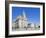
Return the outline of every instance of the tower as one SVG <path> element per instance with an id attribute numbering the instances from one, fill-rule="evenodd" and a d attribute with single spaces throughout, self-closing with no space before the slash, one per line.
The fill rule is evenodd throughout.
<path id="1" fill-rule="evenodd" d="M 24 11 L 23 12 L 23 17 L 26 18 L 26 15 Z"/>
<path id="2" fill-rule="evenodd" d="M 23 13 L 22 20 L 22 24 L 23 28 L 27 27 L 27 19 L 24 9 L 23 11 L 22 15 Z"/>
<path id="3" fill-rule="evenodd" d="M 19 28 L 22 29 L 26 27 L 27 27 L 27 20 L 25 12 L 23 10 L 22 15 L 17 16 L 16 20 L 15 21 L 15 28 Z"/>

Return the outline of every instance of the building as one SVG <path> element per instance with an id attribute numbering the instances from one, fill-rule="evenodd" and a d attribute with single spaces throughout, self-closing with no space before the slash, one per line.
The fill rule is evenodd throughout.
<path id="1" fill-rule="evenodd" d="M 23 15 L 21 15 L 17 16 L 17 17 L 14 23 L 13 24 L 13 28 L 16 29 L 24 29 L 25 27 L 26 31 L 28 29 L 29 31 L 29 29 L 32 30 L 33 30 L 39 27 L 39 26 L 33 23 L 29 23 L 27 20 L 27 18 L 25 12 L 23 10 Z"/>
<path id="2" fill-rule="evenodd" d="M 15 23 L 15 28 L 26 28 L 28 23 L 27 24 L 27 19 L 24 11 L 23 10 L 23 15 L 21 16 L 22 15 L 17 16 Z"/>

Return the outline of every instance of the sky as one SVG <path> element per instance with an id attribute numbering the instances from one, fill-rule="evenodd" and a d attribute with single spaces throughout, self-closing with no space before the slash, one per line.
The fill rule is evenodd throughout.
<path id="1" fill-rule="evenodd" d="M 12 18 L 13 20 L 16 19 L 17 16 L 22 15 L 23 15 L 23 11 L 24 11 L 28 20 L 28 22 L 35 23 L 39 24 L 40 22 L 40 8 L 36 8 L 30 7 L 12 7 Z"/>

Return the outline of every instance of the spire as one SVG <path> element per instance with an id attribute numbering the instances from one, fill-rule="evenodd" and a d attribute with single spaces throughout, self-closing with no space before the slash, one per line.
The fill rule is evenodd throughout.
<path id="1" fill-rule="evenodd" d="M 23 17 L 26 18 L 25 12 L 23 10 Z"/>

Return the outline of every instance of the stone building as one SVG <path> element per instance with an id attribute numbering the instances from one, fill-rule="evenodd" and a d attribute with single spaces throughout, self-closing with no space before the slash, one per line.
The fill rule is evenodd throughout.
<path id="1" fill-rule="evenodd" d="M 23 15 L 21 15 L 17 16 L 16 20 L 15 21 L 12 26 L 13 26 L 14 29 L 25 29 L 25 28 L 29 30 L 29 29 L 32 30 L 33 30 L 39 27 L 39 26 L 33 23 L 29 23 L 27 20 L 27 18 L 25 12 L 23 10 Z"/>
<path id="2" fill-rule="evenodd" d="M 26 28 L 28 23 L 27 24 L 27 19 L 24 11 L 23 10 L 23 15 L 17 16 L 16 20 L 15 21 L 15 29 L 16 27 L 21 28 Z"/>

